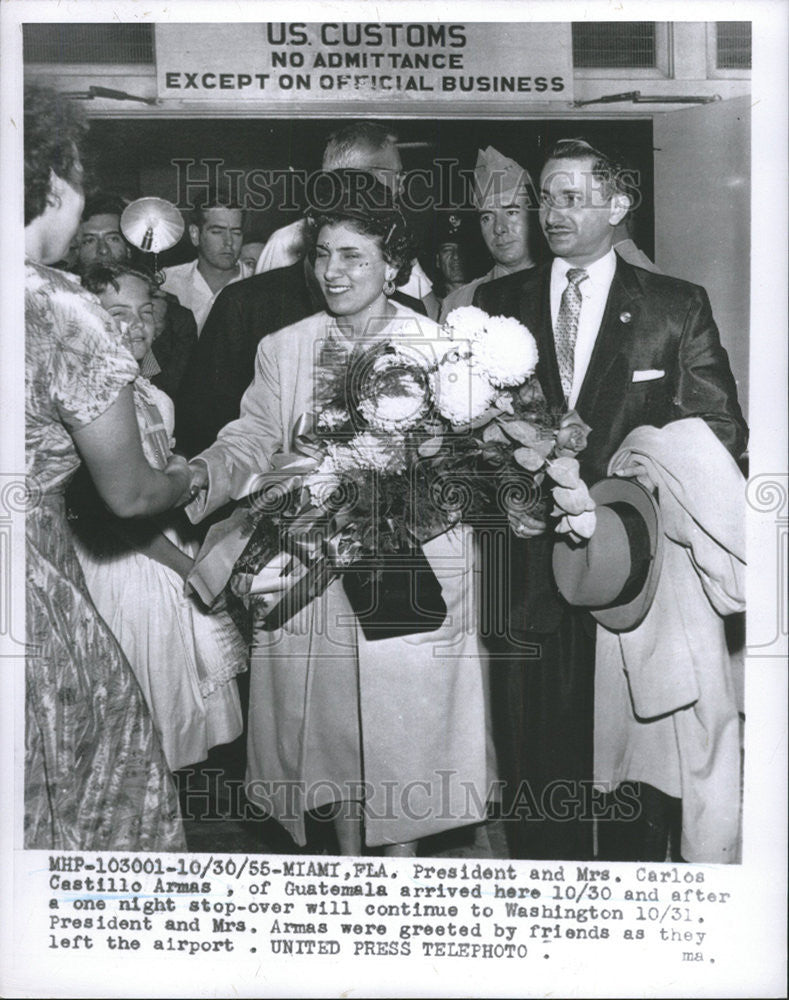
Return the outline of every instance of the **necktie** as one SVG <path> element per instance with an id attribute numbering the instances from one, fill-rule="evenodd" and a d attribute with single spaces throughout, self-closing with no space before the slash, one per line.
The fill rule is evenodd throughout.
<path id="1" fill-rule="evenodd" d="M 567 272 L 568 284 L 562 295 L 555 332 L 555 348 L 562 386 L 565 398 L 569 398 L 572 389 L 574 368 L 574 352 L 582 301 L 582 296 L 579 284 L 589 276 L 586 270 L 579 268 L 570 268 Z"/>

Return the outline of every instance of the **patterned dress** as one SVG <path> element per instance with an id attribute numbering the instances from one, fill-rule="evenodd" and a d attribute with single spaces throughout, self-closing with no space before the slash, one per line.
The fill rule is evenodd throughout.
<path id="1" fill-rule="evenodd" d="M 25 847 L 62 850 L 185 850 L 176 791 L 140 690 L 127 661 L 89 597 L 66 519 L 64 490 L 81 463 L 70 433 L 100 417 L 138 373 L 135 361 L 119 343 L 111 321 L 95 299 L 67 275 L 29 261 L 26 266 L 26 469 L 30 494 L 36 500 L 26 518 L 27 629 L 26 702 Z"/>

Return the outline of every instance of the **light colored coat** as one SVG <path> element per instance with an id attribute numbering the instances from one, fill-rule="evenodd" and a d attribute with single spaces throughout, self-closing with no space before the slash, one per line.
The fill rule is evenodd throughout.
<path id="1" fill-rule="evenodd" d="M 461 527 L 429 541 L 423 548 L 441 584 L 448 611 L 446 622 L 435 632 L 370 642 L 362 636 L 339 581 L 280 630 L 268 633 L 257 628 L 252 655 L 247 778 L 249 799 L 271 811 L 300 845 L 305 843 L 304 812 L 330 802 L 363 798 L 365 805 L 365 837 L 368 845 L 403 842 L 484 819 L 488 785 L 496 770 L 486 722 L 485 670 L 478 640 L 473 536 Z M 321 340 L 332 333 L 333 319 L 322 312 L 262 339 L 258 350 L 255 380 L 242 398 L 240 418 L 222 429 L 215 444 L 199 456 L 209 468 L 209 486 L 205 502 L 189 514 L 196 520 L 254 487 L 255 476 L 269 468 L 272 454 L 287 447 L 297 417 L 314 409 L 313 387 L 316 352 Z M 411 340 L 436 337 L 439 329 L 430 321 L 397 305 L 397 315 L 379 335 L 383 339 Z M 364 781 L 364 791 L 348 787 Z"/>
<path id="2" fill-rule="evenodd" d="M 691 862 L 714 863 L 738 861 L 740 796 L 740 729 L 737 699 L 737 664 L 727 650 L 723 616 L 744 609 L 745 481 L 732 457 L 701 418 L 688 418 L 657 428 L 644 426 L 630 432 L 608 466 L 611 473 L 632 462 L 638 463 L 658 490 L 664 537 L 664 558 L 654 600 L 642 624 L 628 632 L 614 633 L 598 625 L 595 685 L 595 780 L 608 789 L 623 781 L 643 781 L 682 801 L 682 857 Z"/>

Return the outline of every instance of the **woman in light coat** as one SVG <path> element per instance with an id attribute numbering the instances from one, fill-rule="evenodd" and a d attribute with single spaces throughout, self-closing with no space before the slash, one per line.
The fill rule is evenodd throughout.
<path id="1" fill-rule="evenodd" d="M 474 589 L 474 550 L 471 532 L 460 526 L 424 544 L 424 551 L 441 585 L 448 616 L 434 632 L 370 641 L 364 638 L 339 581 L 281 628 L 269 633 L 257 627 L 252 655 L 247 774 L 247 797 L 272 813 L 300 845 L 306 844 L 304 813 L 333 804 L 340 851 L 358 855 L 364 845 L 397 855 L 415 854 L 418 838 L 484 820 L 490 782 L 495 774 L 493 749 L 487 735 L 483 663 L 478 640 Z M 256 475 L 268 471 L 273 453 L 287 449 L 297 418 L 314 410 L 315 374 L 324 344 L 353 347 L 363 340 L 429 342 L 440 334 L 436 324 L 389 300 L 397 281 L 405 281 L 413 247 L 401 215 L 392 206 L 386 190 L 377 186 L 364 205 L 359 195 L 359 171 L 336 171 L 342 185 L 340 207 L 314 220 L 314 266 L 328 309 L 263 339 L 258 348 L 255 379 L 243 397 L 240 418 L 223 428 L 214 444 L 194 460 L 192 518 L 198 521 L 229 500 L 249 493 Z M 260 589 L 275 589 L 289 580 L 258 580 Z"/>

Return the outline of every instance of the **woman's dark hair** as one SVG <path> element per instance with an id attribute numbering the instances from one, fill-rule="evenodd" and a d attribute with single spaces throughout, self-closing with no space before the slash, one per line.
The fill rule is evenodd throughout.
<path id="1" fill-rule="evenodd" d="M 120 279 L 126 276 L 130 276 L 140 279 L 147 284 L 152 295 L 158 287 L 152 275 L 121 263 L 103 263 L 93 262 L 86 270 L 81 279 L 82 287 L 96 295 L 101 295 L 110 285 L 116 292 L 120 292 Z"/>
<path id="2" fill-rule="evenodd" d="M 316 175 L 311 181 L 311 203 L 307 212 L 309 227 L 309 259 L 314 263 L 318 235 L 324 226 L 339 224 L 351 226 L 355 231 L 378 240 L 385 260 L 398 269 L 394 283 L 398 286 L 405 284 L 410 276 L 412 262 L 416 251 L 416 243 L 388 188 L 365 171 L 347 168 Z"/>
<path id="3" fill-rule="evenodd" d="M 25 89 L 24 104 L 24 217 L 26 226 L 45 211 L 50 190 L 51 172 L 75 187 L 81 183 L 80 158 L 80 146 L 86 134 L 88 127 L 81 110 L 74 102 L 50 89 L 38 86 L 31 86 Z"/>

